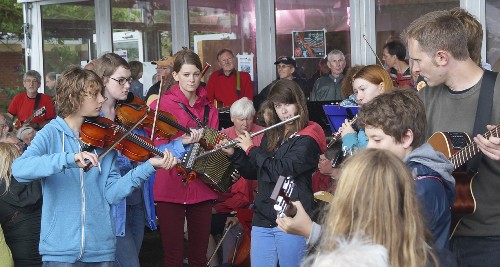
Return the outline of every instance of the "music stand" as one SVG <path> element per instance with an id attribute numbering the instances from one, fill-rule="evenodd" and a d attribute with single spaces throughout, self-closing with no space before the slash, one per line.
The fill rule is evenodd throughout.
<path id="1" fill-rule="evenodd" d="M 323 109 L 329 122 L 330 127 L 332 131 L 333 132 L 337 132 L 344 122 L 346 118 L 347 119 L 351 120 L 358 112 L 359 108 L 358 106 L 345 106 L 345 107 L 338 105 L 323 105 Z"/>
<path id="2" fill-rule="evenodd" d="M 330 124 L 328 119 L 324 111 L 323 106 L 326 105 L 335 105 L 337 101 L 309 101 L 307 104 L 309 116 L 309 120 L 318 123 L 323 129 L 328 136 L 330 128 L 329 124 Z"/>

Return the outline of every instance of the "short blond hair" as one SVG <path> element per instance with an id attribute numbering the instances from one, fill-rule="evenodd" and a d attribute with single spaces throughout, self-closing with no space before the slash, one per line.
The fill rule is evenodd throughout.
<path id="1" fill-rule="evenodd" d="M 435 11 L 426 14 L 413 21 L 405 30 L 402 35 L 402 39 L 408 41 L 410 38 L 416 40 L 422 49 L 431 57 L 438 51 L 441 50 L 448 51 L 456 60 L 466 60 L 469 56 L 467 44 L 464 40 L 467 40 L 467 35 L 463 23 L 449 11 Z"/>

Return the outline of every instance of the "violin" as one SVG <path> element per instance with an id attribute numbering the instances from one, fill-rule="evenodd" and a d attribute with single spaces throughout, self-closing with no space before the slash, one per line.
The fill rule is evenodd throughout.
<path id="1" fill-rule="evenodd" d="M 109 147 L 115 142 L 120 139 L 127 130 L 118 124 L 107 118 L 103 117 L 98 117 L 94 120 L 86 120 L 82 125 L 80 131 L 80 137 L 81 141 L 88 145 L 103 148 Z M 164 156 L 163 152 L 156 148 L 151 140 L 131 133 L 113 147 L 123 155 L 131 160 L 138 162 L 143 162 L 154 156 L 162 157 Z"/>
<path id="2" fill-rule="evenodd" d="M 119 120 L 125 125 L 130 127 L 146 114 L 148 115 L 145 120 L 140 124 L 145 127 L 153 128 L 155 113 L 155 111 L 150 109 L 143 100 L 130 93 L 126 101 L 118 101 L 116 109 L 116 114 Z M 170 138 L 179 132 L 179 130 L 189 135 L 191 130 L 179 124 L 174 116 L 168 112 L 159 110 L 156 125 L 156 129 L 155 133 L 165 138 Z M 203 137 L 199 142 L 205 150 L 209 150 L 213 149 L 213 145 L 209 145 Z"/>
<path id="3" fill-rule="evenodd" d="M 152 128 L 153 127 L 155 112 L 149 108 L 143 100 L 130 93 L 126 101 L 117 101 L 116 114 L 119 120 L 126 126 L 132 126 L 141 118 L 147 113 L 147 118 L 140 124 L 144 127 Z M 180 130 L 189 135 L 190 130 L 177 123 L 176 118 L 170 113 L 163 111 L 158 111 L 158 118 L 155 133 L 165 138 L 170 138 L 176 134 Z"/>

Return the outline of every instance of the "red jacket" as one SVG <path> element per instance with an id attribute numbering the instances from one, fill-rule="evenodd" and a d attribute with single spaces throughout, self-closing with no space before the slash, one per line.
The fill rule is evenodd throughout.
<path id="1" fill-rule="evenodd" d="M 247 97 L 248 99 L 253 100 L 253 88 L 251 79 L 249 74 L 245 72 L 240 72 L 240 93 L 238 97 L 236 90 L 236 75 L 234 70 L 229 76 L 226 76 L 222 70 L 214 72 L 210 77 L 206 85 L 206 88 L 208 95 L 209 100 L 213 103 L 214 99 L 218 100 L 218 101 L 223 103 L 224 106 L 230 106 L 237 100 L 243 97 Z"/>
<path id="2" fill-rule="evenodd" d="M 35 102 L 35 98 L 29 98 L 26 92 L 22 92 L 15 96 L 9 105 L 8 112 L 12 115 L 17 117 L 19 121 L 24 122 L 33 114 Z M 56 114 L 54 104 L 50 96 L 44 94 L 40 94 L 40 100 L 37 109 L 45 107 L 45 112 L 39 116 L 34 117 L 31 122 L 34 123 L 38 123 L 51 120 L 55 118 Z"/>
<path id="3" fill-rule="evenodd" d="M 181 181 L 181 177 L 177 175 L 175 167 L 170 170 L 166 170 L 160 169 L 156 172 L 153 191 L 155 201 L 169 202 L 173 203 L 192 204 L 215 199 L 217 198 L 217 194 L 199 179 L 196 179 L 192 182 L 185 183 Z M 208 105 L 210 108 L 208 119 L 208 126 L 218 130 L 218 112 L 213 106 L 207 98 L 205 90 L 200 86 L 195 93 L 199 96 L 192 108 L 187 99 L 180 89 L 178 85 L 173 85 L 167 93 L 161 97 L 159 106 L 160 110 L 170 112 L 176 119 L 179 124 L 187 128 L 199 128 L 197 124 L 178 103 L 182 103 L 203 123 L 205 106 Z M 167 143 L 171 140 L 167 139 L 158 139 L 154 141 L 156 145 Z M 156 100 L 149 105 L 153 108 L 156 108 Z M 184 132 L 180 132 L 171 139 L 179 137 Z"/>

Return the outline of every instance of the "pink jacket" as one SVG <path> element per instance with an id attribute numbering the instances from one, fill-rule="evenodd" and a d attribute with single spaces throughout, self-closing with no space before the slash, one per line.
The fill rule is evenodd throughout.
<path id="1" fill-rule="evenodd" d="M 217 198 L 217 194 L 199 179 L 186 183 L 182 182 L 182 177 L 178 176 L 177 172 L 174 168 L 170 170 L 165 170 L 161 169 L 156 172 L 153 191 L 155 201 L 169 202 L 173 203 L 192 204 L 215 199 Z M 196 92 L 198 98 L 192 108 L 187 99 L 180 89 L 179 85 L 173 85 L 167 93 L 161 97 L 159 106 L 160 110 L 171 113 L 177 120 L 179 124 L 187 128 L 200 128 L 197 124 L 178 103 L 183 103 L 203 124 L 205 105 L 210 107 L 207 126 L 218 130 L 218 113 L 208 99 L 205 90 L 199 86 Z M 171 140 L 167 139 L 158 139 L 154 141 L 156 145 L 167 143 Z M 151 109 L 156 107 L 156 100 L 150 104 Z M 185 133 L 180 132 L 171 139 L 175 139 Z"/>

